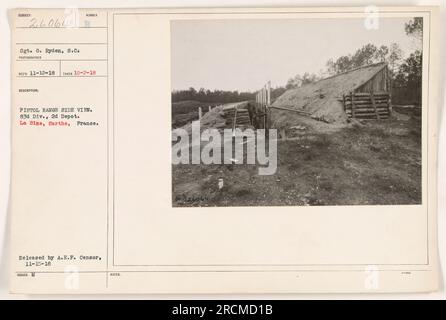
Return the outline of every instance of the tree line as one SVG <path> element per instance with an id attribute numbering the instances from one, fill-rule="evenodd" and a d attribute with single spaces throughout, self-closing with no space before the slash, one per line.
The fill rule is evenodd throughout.
<path id="1" fill-rule="evenodd" d="M 246 101 L 255 99 L 255 93 L 249 92 L 228 91 L 220 90 L 212 90 L 201 88 L 197 90 L 191 86 L 188 90 L 174 90 L 172 93 L 172 102 L 177 102 L 181 101 L 192 100 L 209 103 L 228 103 L 242 101 Z"/>
<path id="2" fill-rule="evenodd" d="M 326 62 L 325 69 L 319 71 L 319 73 L 310 73 L 298 74 L 288 80 L 285 86 L 272 88 L 271 97 L 273 101 L 287 90 L 318 81 L 324 78 L 346 72 L 352 69 L 362 67 L 371 64 L 381 62 L 385 62 L 388 66 L 391 83 L 392 98 L 394 103 L 416 103 L 421 104 L 422 55 L 422 50 L 416 50 L 403 60 L 403 51 L 397 43 L 393 43 L 388 46 L 383 45 L 379 46 L 372 44 L 367 44 L 360 48 L 352 54 L 341 56 L 336 59 L 331 59 Z M 255 99 L 255 92 L 246 92 L 215 90 L 212 91 L 207 89 L 201 88 L 198 90 L 192 87 L 187 90 L 178 90 L 172 92 L 172 101 L 175 102 L 187 100 L 196 100 L 201 102 L 214 103 L 228 103 Z M 421 45 L 422 37 L 422 18 L 414 18 L 404 25 L 406 34 Z"/>

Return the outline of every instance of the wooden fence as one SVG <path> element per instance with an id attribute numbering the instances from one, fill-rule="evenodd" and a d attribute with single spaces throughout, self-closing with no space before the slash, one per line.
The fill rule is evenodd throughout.
<path id="1" fill-rule="evenodd" d="M 231 127 L 234 131 L 238 127 L 244 127 L 251 126 L 251 119 L 249 115 L 249 112 L 247 108 L 248 102 L 240 102 L 226 105 L 223 109 L 224 114 L 226 121 L 226 125 Z"/>
<path id="2" fill-rule="evenodd" d="M 369 120 L 376 119 L 388 119 L 391 113 L 390 97 L 388 92 L 364 93 L 353 93 L 344 95 L 343 98 L 344 109 L 347 114 L 349 118 L 353 118 Z"/>
<path id="3" fill-rule="evenodd" d="M 256 119 L 257 127 L 266 129 L 270 127 L 270 111 L 269 109 L 271 105 L 271 84 L 269 80 L 266 85 L 257 92 L 256 97 L 256 102 L 255 115 Z"/>

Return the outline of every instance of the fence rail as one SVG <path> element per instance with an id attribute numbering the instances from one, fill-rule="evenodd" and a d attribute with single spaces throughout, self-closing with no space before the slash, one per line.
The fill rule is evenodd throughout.
<path id="1" fill-rule="evenodd" d="M 352 92 L 343 96 L 344 109 L 349 118 L 368 119 L 384 119 L 389 118 L 391 113 L 390 96 L 388 92 L 364 93 L 354 93 Z"/>
<path id="2" fill-rule="evenodd" d="M 266 129 L 270 128 L 271 116 L 270 118 L 271 95 L 271 82 L 269 81 L 256 93 L 256 112 L 255 112 L 257 120 L 259 127 Z"/>

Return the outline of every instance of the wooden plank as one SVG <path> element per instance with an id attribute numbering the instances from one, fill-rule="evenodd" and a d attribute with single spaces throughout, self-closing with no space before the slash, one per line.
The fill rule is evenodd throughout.
<path id="1" fill-rule="evenodd" d="M 371 113 L 362 113 L 356 114 L 356 118 L 360 118 L 362 116 L 371 116 L 376 118 L 376 114 L 373 112 Z M 390 114 L 387 112 L 380 112 L 379 115 L 382 116 L 387 116 Z M 351 113 L 347 113 L 348 116 L 351 116 Z"/>
<path id="2" fill-rule="evenodd" d="M 371 99 L 370 98 L 366 98 L 362 97 L 363 98 L 355 98 L 354 102 L 358 104 L 363 103 L 370 103 L 371 101 Z M 387 102 L 388 98 L 386 97 L 375 97 L 375 101 Z M 346 103 L 351 103 L 351 100 L 347 99 L 346 98 Z"/>
<path id="3" fill-rule="evenodd" d="M 353 94 L 356 96 L 354 97 L 366 97 L 370 96 L 370 93 L 368 92 L 357 92 Z M 375 94 L 373 95 L 378 96 L 388 96 L 389 94 L 389 92 L 383 91 L 378 91 L 373 93 Z"/>
<path id="4" fill-rule="evenodd" d="M 373 93 L 372 91 L 370 96 L 372 104 L 372 105 L 374 109 L 376 116 L 376 117 L 379 121 L 380 117 L 380 116 L 377 110 L 377 109 Z"/>
<path id="5" fill-rule="evenodd" d="M 352 111 L 352 117 L 355 118 L 355 108 L 354 97 L 353 92 L 351 92 L 351 96 L 349 97 L 351 97 Z"/>
<path id="6" fill-rule="evenodd" d="M 366 109 L 372 109 L 374 110 L 373 104 L 367 104 L 359 105 L 355 104 L 355 110 Z M 375 103 L 376 107 L 379 108 L 383 108 L 388 109 L 388 108 L 387 104 L 379 104 Z M 347 105 L 346 108 L 346 110 L 351 110 L 352 108 L 352 106 L 351 105 Z"/>
<path id="7" fill-rule="evenodd" d="M 355 119 L 362 120 L 367 120 L 374 121 L 378 121 L 375 117 L 372 117 L 368 118 L 357 118 Z M 389 117 L 385 116 L 387 117 L 383 117 L 382 120 L 389 119 Z"/>
<path id="8" fill-rule="evenodd" d="M 375 109 L 371 106 L 364 106 L 360 107 L 360 108 L 356 106 L 355 112 L 368 111 L 374 111 Z M 387 111 L 388 109 L 386 105 L 377 105 L 377 109 L 380 110 L 385 110 Z M 347 108 L 346 111 L 351 111 L 351 108 Z"/>
<path id="9" fill-rule="evenodd" d="M 356 109 L 360 108 L 364 108 L 371 107 L 373 108 L 373 104 L 370 100 L 368 103 L 356 103 L 355 101 L 355 105 Z M 381 101 L 377 102 L 375 99 L 375 105 L 387 108 L 388 104 L 387 102 L 383 102 Z M 351 108 L 352 104 L 350 103 L 346 103 L 346 107 L 349 108 Z"/>
<path id="10" fill-rule="evenodd" d="M 272 109 L 276 109 L 280 110 L 289 111 L 297 113 L 304 115 L 311 115 L 311 113 L 305 111 L 289 108 L 285 107 L 271 106 L 269 107 Z"/>
<path id="11" fill-rule="evenodd" d="M 376 118 L 371 118 L 369 119 L 359 119 L 362 121 L 376 121 Z M 382 118 L 383 120 L 390 119 L 388 117 L 384 118 Z"/>
<path id="12" fill-rule="evenodd" d="M 270 105 L 271 103 L 271 81 L 268 81 L 267 86 L 267 104 Z"/>
<path id="13" fill-rule="evenodd" d="M 359 97 L 354 97 L 355 101 L 370 101 L 370 97 L 366 97 L 363 96 Z M 388 96 L 375 96 L 375 99 L 378 100 L 387 100 L 388 98 Z M 345 98 L 345 101 L 349 102 L 351 101 L 351 97 L 349 96 Z"/>
<path id="14" fill-rule="evenodd" d="M 235 111 L 233 123 L 233 131 L 235 131 L 237 120 L 237 108 L 235 108 Z"/>
<path id="15" fill-rule="evenodd" d="M 355 100 L 354 100 L 356 104 L 367 103 L 371 103 L 371 99 L 370 98 L 364 99 L 366 98 L 355 98 Z M 375 101 L 380 102 L 388 103 L 387 102 L 388 98 L 379 98 L 375 97 Z M 346 103 L 349 104 L 351 103 L 351 100 L 347 99 L 346 98 Z"/>
<path id="16" fill-rule="evenodd" d="M 355 116 L 356 118 L 360 118 L 362 116 L 370 116 L 376 118 L 376 116 L 375 112 L 370 112 L 366 113 L 356 113 Z M 379 113 L 381 117 L 384 116 L 389 115 L 389 113 L 387 112 L 381 112 Z M 348 116 L 351 116 L 351 113 L 347 113 Z"/>
<path id="17" fill-rule="evenodd" d="M 245 118 L 249 119 L 249 115 L 247 114 L 243 114 L 237 113 L 237 118 L 241 118 L 241 119 Z"/>
<path id="18" fill-rule="evenodd" d="M 354 119 L 367 120 L 377 120 L 374 114 L 373 115 L 369 115 L 363 116 L 364 115 L 358 116 Z M 381 120 L 385 119 L 389 119 L 389 116 L 387 115 L 383 115 L 381 118 Z M 353 117 L 349 116 L 347 117 L 351 118 Z"/>
<path id="19" fill-rule="evenodd" d="M 355 113 L 356 115 L 360 114 L 369 113 L 371 114 L 376 113 L 375 110 L 359 110 L 361 111 L 356 110 Z M 388 113 L 388 110 L 382 109 L 378 109 L 377 112 L 380 113 Z M 349 110 L 346 111 L 347 114 L 351 114 L 352 112 Z"/>
<path id="20" fill-rule="evenodd" d="M 365 110 L 355 110 L 355 114 L 357 115 L 363 113 L 376 113 L 376 111 L 382 113 L 383 112 L 388 112 L 386 113 L 390 112 L 386 109 L 378 109 L 375 111 L 374 109 L 369 109 Z M 347 110 L 346 113 L 353 113 L 349 110 Z"/>
<path id="21" fill-rule="evenodd" d="M 391 114 L 392 114 L 391 98 L 391 97 L 390 95 L 387 102 L 387 107 L 390 115 Z"/>

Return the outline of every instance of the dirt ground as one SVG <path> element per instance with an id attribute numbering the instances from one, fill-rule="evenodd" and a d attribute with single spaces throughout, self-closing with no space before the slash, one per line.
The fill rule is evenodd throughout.
<path id="1" fill-rule="evenodd" d="M 269 176 L 259 176 L 257 165 L 172 165 L 173 193 L 173 206 L 255 206 L 314 205 L 388 205 L 417 204 L 421 203 L 421 123 L 419 114 L 410 110 L 402 110 L 389 120 L 371 121 L 332 130 L 322 130 L 320 122 L 303 117 L 296 134 L 287 136 L 287 140 L 278 140 L 278 165 L 276 174 Z M 219 178 L 223 179 L 224 188 L 218 189 Z"/>

